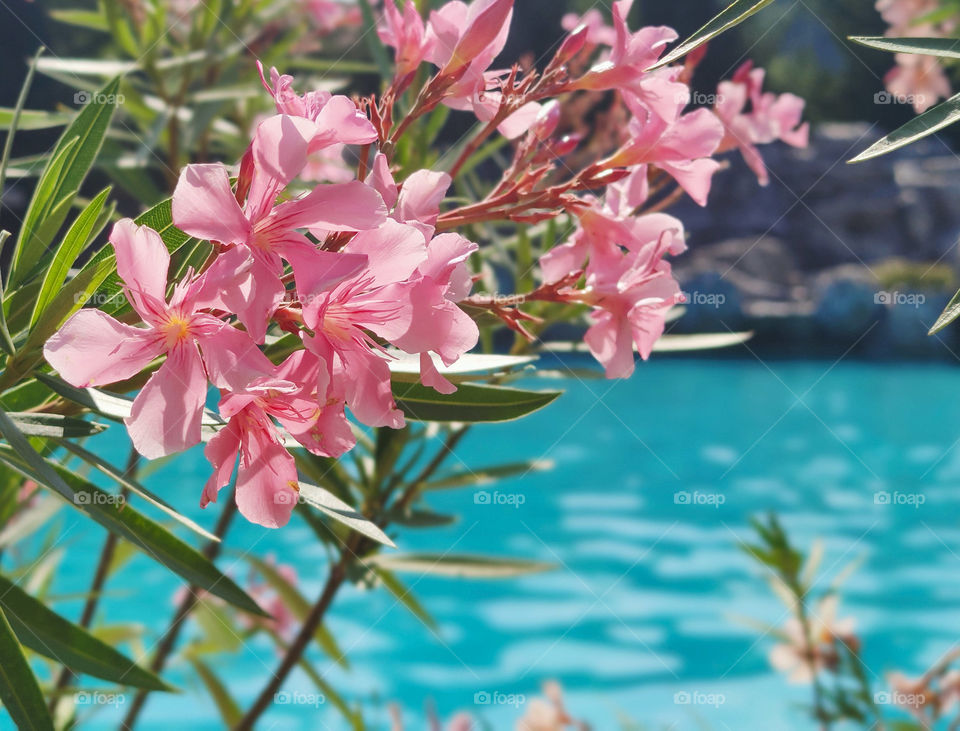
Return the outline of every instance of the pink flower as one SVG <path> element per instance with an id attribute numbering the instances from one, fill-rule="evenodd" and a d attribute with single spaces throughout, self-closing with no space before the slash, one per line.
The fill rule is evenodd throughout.
<path id="1" fill-rule="evenodd" d="M 648 112 L 639 104 L 627 97 L 627 102 L 635 116 L 629 123 L 627 144 L 614 156 L 613 164 L 620 166 L 653 165 L 671 175 L 687 193 L 701 206 L 706 205 L 713 175 L 721 165 L 711 158 L 724 136 L 725 130 L 717 116 L 707 109 L 700 109 L 678 116 L 672 121 Z"/>
<path id="2" fill-rule="evenodd" d="M 781 140 L 795 147 L 807 147 L 809 140 L 809 125 L 801 122 L 805 102 L 797 96 L 790 94 L 763 93 L 762 88 L 765 74 L 763 69 L 754 68 L 749 60 L 739 68 L 730 81 L 721 82 L 718 88 L 717 101 L 714 110 L 724 125 L 725 133 L 717 152 L 739 148 L 746 163 L 756 174 L 761 185 L 768 185 L 769 175 L 757 145 Z M 749 102 L 750 110 L 745 111 Z"/>
<path id="3" fill-rule="evenodd" d="M 516 731 L 564 731 L 575 729 L 586 731 L 589 726 L 572 718 L 566 710 L 561 686 L 555 682 L 546 682 L 543 687 L 545 698 L 535 698 L 530 702 L 524 715 L 516 724 Z"/>
<path id="4" fill-rule="evenodd" d="M 613 12 L 615 39 L 609 58 L 595 66 L 584 76 L 574 84 L 574 88 L 596 90 L 618 89 L 626 95 L 634 98 L 664 120 L 670 122 L 675 120 L 684 106 L 690 102 L 689 87 L 677 80 L 683 68 L 668 67 L 649 72 L 645 70 L 657 62 L 668 44 L 678 38 L 674 30 L 667 27 L 645 27 L 633 34 L 628 30 L 627 19 L 634 0 L 620 0 L 614 3 Z"/>
<path id="5" fill-rule="evenodd" d="M 595 8 L 591 8 L 581 16 L 571 12 L 563 16 L 561 24 L 565 31 L 572 32 L 582 26 L 587 27 L 587 34 L 586 43 L 593 45 L 599 45 L 614 46 L 617 41 L 617 30 L 607 25 L 601 12 Z"/>
<path id="6" fill-rule="evenodd" d="M 586 288 L 582 300 L 595 308 L 591 316 L 594 323 L 588 330 L 584 339 L 594 357 L 603 364 L 608 378 L 628 378 L 634 371 L 634 345 L 644 360 L 650 356 L 654 344 L 663 332 L 666 314 L 675 305 L 683 301 L 682 293 L 671 273 L 670 264 L 661 258 L 673 244 L 674 232 L 667 229 L 661 233 L 659 239 L 637 250 L 620 255 L 619 260 L 613 258 L 591 263 L 587 271 Z"/>
<path id="7" fill-rule="evenodd" d="M 216 499 L 218 490 L 229 483 L 238 454 L 240 458 L 236 484 L 236 499 L 239 510 L 250 521 L 273 529 L 286 524 L 297 501 L 299 484 L 296 465 L 273 421 L 277 420 L 292 437 L 314 454 L 335 457 L 348 451 L 355 445 L 355 438 L 345 415 L 343 399 L 330 398 L 332 390 L 324 364 L 301 349 L 289 357 L 282 365 L 266 374 L 262 367 L 234 375 L 235 382 L 248 384 L 225 391 L 220 403 L 220 414 L 230 421 L 206 444 L 205 455 L 215 469 L 204 490 L 201 502 L 203 506 Z M 321 394 L 317 389 L 320 384 L 326 385 Z"/>
<path id="8" fill-rule="evenodd" d="M 896 54 L 896 66 L 888 72 L 884 78 L 885 86 L 890 93 L 899 99 L 909 99 L 918 115 L 936 104 L 940 99 L 949 97 L 952 93 L 950 82 L 942 65 L 936 57 L 923 55 L 907 54 Z"/>
<path id="9" fill-rule="evenodd" d="M 419 228 L 390 220 L 379 228 L 358 234 L 344 249 L 344 253 L 366 256 L 368 266 L 332 289 L 317 293 L 303 308 L 304 323 L 316 334 L 312 337 L 304 335 L 304 345 L 327 363 L 335 380 L 342 379 L 346 402 L 359 420 L 371 426 L 401 427 L 404 423 L 403 414 L 396 408 L 390 386 L 390 373 L 386 353 L 367 332 L 371 332 L 408 352 L 425 354 L 425 380 L 446 389 L 445 383 L 436 373 L 427 351 L 437 352 L 445 362 L 451 363 L 476 344 L 478 333 L 475 324 L 447 296 L 461 294 L 454 282 L 458 267 L 476 246 L 455 235 L 439 236 L 428 247 Z"/>
<path id="10" fill-rule="evenodd" d="M 446 92 L 448 96 L 444 103 L 456 109 L 469 109 L 481 103 L 484 93 L 495 86 L 500 74 L 487 75 L 487 69 L 506 44 L 513 8 L 513 0 L 475 0 L 468 6 L 459 0 L 452 0 L 431 14 L 427 30 L 427 48 L 426 59 L 440 68 L 440 75 L 455 80 Z"/>
<path id="11" fill-rule="evenodd" d="M 359 26 L 362 22 L 362 16 L 358 7 L 336 0 L 304 0 L 304 4 L 308 13 L 321 33 L 328 33 L 345 26 Z"/>
<path id="12" fill-rule="evenodd" d="M 350 261 L 336 255 L 320 251 L 297 230 L 305 228 L 350 231 L 374 228 L 385 219 L 386 211 L 378 193 L 361 182 L 317 186 L 305 196 L 275 206 L 277 195 L 300 173 L 311 150 L 324 147 L 323 140 L 341 135 L 341 130 L 329 130 L 304 118 L 278 115 L 260 124 L 251 148 L 253 165 L 245 207 L 241 207 L 231 189 L 226 168 L 219 164 L 189 165 L 183 170 L 173 197 L 173 218 L 178 227 L 193 236 L 240 247 L 252 260 L 247 280 L 221 292 L 222 309 L 236 313 L 256 342 L 263 342 L 268 320 L 284 294 L 282 258 L 292 265 L 300 296 L 307 296 L 314 288 L 343 277 L 342 267 Z M 321 115 L 333 106 L 333 99 L 324 108 Z"/>
<path id="13" fill-rule="evenodd" d="M 833 594 L 821 600 L 810 618 L 810 642 L 806 637 L 801 623 L 794 617 L 790 618 L 783 627 L 785 642 L 774 647 L 769 656 L 772 667 L 787 674 L 790 683 L 810 683 L 816 673 L 836 667 L 838 659 L 837 643 L 842 642 L 853 648 L 860 647 L 854 632 L 855 621 L 851 618 L 837 619 L 838 598 Z"/>
<path id="14" fill-rule="evenodd" d="M 147 327 L 140 328 L 126 325 L 96 309 L 80 309 L 44 347 L 45 359 L 71 384 L 80 388 L 127 380 L 145 369 L 157 356 L 166 355 L 166 361 L 150 378 L 136 398 L 126 424 L 137 451 L 151 459 L 178 452 L 199 442 L 202 410 L 209 380 L 221 384 L 227 376 L 226 352 L 234 363 L 261 355 L 250 338 L 207 312 L 223 284 L 238 277 L 248 264 L 240 253 L 221 256 L 206 273 L 199 277 L 189 276 L 175 286 L 169 300 L 166 295 L 169 253 L 157 232 L 126 219 L 116 223 L 110 237 L 126 296 Z"/>
<path id="15" fill-rule="evenodd" d="M 426 58 L 430 48 L 427 38 L 425 24 L 413 0 L 406 0 L 402 13 L 393 2 L 386 2 L 384 6 L 383 24 L 378 28 L 378 33 L 384 44 L 392 47 L 396 50 L 395 59 L 396 71 L 395 78 L 403 88 L 408 80 L 416 72 L 420 65 Z"/>

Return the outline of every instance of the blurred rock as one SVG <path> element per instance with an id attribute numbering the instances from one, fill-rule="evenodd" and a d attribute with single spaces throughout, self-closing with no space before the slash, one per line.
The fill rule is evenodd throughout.
<path id="1" fill-rule="evenodd" d="M 925 334 L 953 293 L 944 291 L 942 268 L 925 283 L 923 266 L 918 281 L 895 292 L 885 292 L 878 278 L 879 263 L 894 257 L 916 262 L 939 262 L 954 268 L 960 263 L 960 159 L 939 139 L 929 138 L 884 157 L 854 165 L 846 162 L 881 137 L 882 131 L 866 124 L 819 124 L 807 151 L 776 144 L 763 150 L 771 175 L 771 184 L 763 189 L 738 157 L 716 177 L 708 209 L 685 200 L 676 213 L 688 226 L 690 250 L 674 262 L 683 291 L 722 295 L 723 305 L 690 303 L 685 316 L 672 328 L 675 333 L 753 329 L 758 343 L 811 345 L 836 352 L 855 351 L 875 356 L 953 357 L 951 350 L 960 340 L 950 328 L 937 339 Z"/>

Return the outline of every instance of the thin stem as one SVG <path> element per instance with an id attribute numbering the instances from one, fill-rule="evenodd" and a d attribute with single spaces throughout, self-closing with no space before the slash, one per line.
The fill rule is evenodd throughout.
<path id="1" fill-rule="evenodd" d="M 99 557 L 78 625 L 85 630 L 90 628 L 98 606 L 100 597 L 109 574 L 111 564 L 115 555 L 118 538 L 117 534 L 108 532 Z M 140 458 L 139 453 L 131 447 L 124 473 L 124 477 L 135 476 Z M 65 665 L 61 670 L 54 686 L 56 691 L 61 690 L 67 686 L 73 677 L 73 672 Z M 52 713 L 55 709 L 59 696 L 55 691 L 49 705 Z M 123 488 L 120 493 L 124 500 L 130 494 L 127 489 Z"/>
<path id="2" fill-rule="evenodd" d="M 157 646 L 156 652 L 150 665 L 150 670 L 157 674 L 161 672 L 174 649 L 185 622 L 198 603 L 198 587 L 191 586 L 177 608 L 168 628 Z M 122 729 L 132 729 L 148 697 L 149 691 L 141 688 L 136 694 L 126 715 L 121 724 Z M 226 502 L 213 532 L 216 537 L 222 539 L 225 535 L 237 511 L 236 501 L 232 497 Z M 203 550 L 205 557 L 212 561 L 219 555 L 222 546 L 222 542 L 210 541 Z"/>
<path id="3" fill-rule="evenodd" d="M 235 731 L 251 731 L 260 717 L 273 703 L 276 696 L 291 671 L 300 661 L 351 569 L 354 562 L 376 544 L 355 533 L 344 547 L 337 562 L 332 567 L 320 596 L 302 625 L 298 634 L 288 648 L 279 666 L 243 718 L 233 727 Z M 467 427 L 451 432 L 438 452 L 417 476 L 405 489 L 394 505 L 393 510 L 405 508 L 416 498 L 422 485 L 443 463 L 452 450 L 467 432 Z M 374 521 L 384 530 L 390 523 L 383 514 L 391 489 L 387 488 L 380 497 L 377 508 L 380 513 Z"/>

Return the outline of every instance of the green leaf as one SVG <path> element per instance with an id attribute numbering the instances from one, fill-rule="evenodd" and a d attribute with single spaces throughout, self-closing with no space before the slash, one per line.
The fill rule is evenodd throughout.
<path id="1" fill-rule="evenodd" d="M 7 174 L 15 136 L 20 125 L 24 107 L 40 57 L 45 49 L 41 46 L 36 52 L 30 65 L 24 82 L 22 86 L 15 106 L 10 117 L 9 132 L 5 140 L 2 158 L 0 162 L 0 192 L 4 189 Z"/>
<path id="2" fill-rule="evenodd" d="M 0 610 L 0 656 L 3 660 L 0 664 L 0 699 L 16 725 L 21 731 L 34 730 L 53 731 L 54 727 L 49 715 L 41 690 L 10 624 L 4 614 Z"/>
<path id="3" fill-rule="evenodd" d="M 0 433 L 8 440 L 9 448 L 0 444 L 0 460 L 30 479 L 56 492 L 76 508 L 86 513 L 108 530 L 131 542 L 149 556 L 189 582 L 248 612 L 263 615 L 263 611 L 234 581 L 220 572 L 209 559 L 158 524 L 139 513 L 128 505 L 120 504 L 117 497 L 96 487 L 69 470 L 46 460 L 34 449 L 5 412 L 0 411 Z"/>
<path id="4" fill-rule="evenodd" d="M 960 39 L 952 38 L 909 38 L 867 37 L 850 37 L 851 41 L 876 49 L 898 53 L 928 55 L 956 59 L 960 59 Z"/>
<path id="5" fill-rule="evenodd" d="M 387 590 L 431 631 L 436 632 L 438 628 L 437 623 L 417 599 L 410 589 L 403 584 L 392 572 L 380 566 L 375 566 L 371 569 Z"/>
<path id="6" fill-rule="evenodd" d="M 462 578 L 496 579 L 516 577 L 553 570 L 557 567 L 550 563 L 518 559 L 459 554 L 408 553 L 410 554 L 377 554 L 363 559 L 366 564 L 394 571 Z"/>
<path id="7" fill-rule="evenodd" d="M 54 19 L 63 23 L 89 29 L 107 32 L 109 28 L 106 20 L 99 12 L 80 9 L 54 9 L 49 11 L 49 15 Z"/>
<path id="8" fill-rule="evenodd" d="M 107 425 L 57 414 L 35 413 L 7 413 L 24 435 L 50 438 L 83 437 L 98 433 L 106 429 Z"/>
<path id="9" fill-rule="evenodd" d="M 145 212 L 135 219 L 136 224 L 148 226 L 157 232 L 172 255 L 188 244 L 198 241 L 182 231 L 174 225 L 172 217 L 172 199 L 166 199 Z M 100 251 L 86 264 L 85 269 L 104 263 L 109 263 L 113 271 L 97 292 L 97 300 L 107 304 L 100 308 L 112 315 L 127 306 L 120 294 L 124 285 L 115 271 L 115 259 L 112 247 L 107 246 Z"/>
<path id="10" fill-rule="evenodd" d="M 70 121 L 72 114 L 39 110 L 22 110 L 16 128 L 20 130 L 40 130 L 64 126 Z M 12 126 L 17 110 L 7 107 L 0 107 L 0 130 L 9 130 Z"/>
<path id="11" fill-rule="evenodd" d="M 89 242 L 111 189 L 108 187 L 99 194 L 77 217 L 54 254 L 52 262 L 45 275 L 30 323 L 31 327 L 35 325 L 41 315 L 60 290 L 68 275 L 72 265 Z"/>
<path id="12" fill-rule="evenodd" d="M 439 372 L 445 377 L 454 381 L 462 380 L 462 378 L 474 374 L 512 371 L 532 364 L 538 360 L 538 356 L 515 356 L 467 353 L 459 358 L 453 366 L 446 366 L 441 363 L 435 364 Z M 389 353 L 392 359 L 388 362 L 392 377 L 395 381 L 416 382 L 420 380 L 420 355 L 412 355 L 390 348 Z"/>
<path id="13" fill-rule="evenodd" d="M 42 602 L 28 594 L 7 578 L 0 575 L 0 605 L 22 645 L 67 667 L 75 673 L 82 673 L 120 684 L 153 690 L 169 691 L 174 690 L 153 673 L 141 667 L 109 645 L 93 636 L 86 630 L 70 622 L 51 610 Z"/>
<path id="14" fill-rule="evenodd" d="M 472 423 L 509 421 L 523 417 L 548 405 L 561 394 L 557 391 L 533 391 L 493 386 L 470 384 L 461 384 L 453 394 L 446 395 L 416 383 L 401 383 L 393 382 L 393 393 L 398 406 L 408 418 L 419 421 L 458 422 Z"/>
<path id="15" fill-rule="evenodd" d="M 17 243 L 11 268 L 10 281 L 14 283 L 22 281 L 42 259 L 49 241 L 37 237 L 38 228 L 43 224 L 49 231 L 51 215 L 67 196 L 78 190 L 97 157 L 115 108 L 120 78 L 115 78 L 95 95 L 66 130 L 58 143 L 52 160 L 43 174 L 37 190 L 29 206 Z M 56 167 L 52 164 L 65 154 L 62 164 Z"/>
<path id="16" fill-rule="evenodd" d="M 245 557 L 276 593 L 283 603 L 300 622 L 305 621 L 312 608 L 310 602 L 279 572 L 275 566 L 250 554 Z M 342 667 L 349 667 L 345 654 L 338 645 L 334 637 L 322 624 L 314 634 L 314 639 L 323 649 L 326 654 Z"/>
<path id="17" fill-rule="evenodd" d="M 960 291 L 958 291 L 950 301 L 929 331 L 928 335 L 933 335 L 946 327 L 960 316 Z"/>
<path id="18" fill-rule="evenodd" d="M 382 79 L 389 80 L 392 76 L 392 67 L 389 57 L 376 29 L 377 23 L 370 0 L 358 0 L 365 28 L 363 35 L 366 39 Z"/>
<path id="19" fill-rule="evenodd" d="M 522 477 L 532 472 L 550 470 L 555 466 L 551 460 L 532 460 L 528 461 L 466 470 L 454 473 L 426 483 L 421 488 L 426 491 L 458 488 L 468 486 L 492 484 L 500 480 L 518 476 Z"/>
<path id="20" fill-rule="evenodd" d="M 960 93 L 921 114 L 886 136 L 848 162 L 856 163 L 882 156 L 917 141 L 951 125 L 960 120 Z"/>
<path id="21" fill-rule="evenodd" d="M 206 540 L 218 543 L 222 540 L 208 531 L 189 518 L 179 513 L 168 503 L 151 491 L 119 469 L 97 455 L 90 452 L 79 445 L 64 439 L 60 444 L 83 460 L 114 480 L 123 487 L 138 495 L 178 522 Z"/>
<path id="22" fill-rule="evenodd" d="M 243 714 L 239 706 L 230 694 L 227 688 L 207 664 L 195 655 L 191 654 L 188 659 L 214 701 L 220 713 L 226 727 L 233 728 L 241 719 Z"/>
<path id="23" fill-rule="evenodd" d="M 655 64 L 645 71 L 650 71 L 671 64 L 717 36 L 741 23 L 773 2 L 773 0 L 736 0 L 688 38 L 668 53 Z"/>
<path id="24" fill-rule="evenodd" d="M 396 547 L 392 540 L 376 525 L 370 521 L 353 507 L 336 496 L 323 488 L 305 483 L 300 483 L 299 497 L 310 505 L 317 508 L 326 515 L 377 542 L 395 549 Z"/>

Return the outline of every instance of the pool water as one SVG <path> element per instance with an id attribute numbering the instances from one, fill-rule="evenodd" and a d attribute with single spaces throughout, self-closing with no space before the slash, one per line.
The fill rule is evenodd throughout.
<path id="1" fill-rule="evenodd" d="M 554 561 L 558 570 L 517 580 L 475 581 L 409 575 L 403 577 L 440 624 L 436 637 L 387 594 L 350 589 L 340 595 L 328 622 L 350 659 L 351 669 L 343 672 L 316 653 L 317 666 L 346 697 L 368 701 L 372 728 L 387 728 L 385 703 L 402 702 L 410 729 L 425 729 L 423 709 L 432 702 L 443 716 L 466 710 L 496 729 L 510 729 L 521 712 L 510 703 L 532 698 L 547 678 L 562 682 L 571 712 L 603 730 L 620 728 L 621 719 L 672 729 L 814 729 L 798 706 L 808 700 L 808 687 L 787 685 L 770 668 L 766 656 L 774 642 L 748 621 L 779 625 L 787 616 L 759 571 L 736 546 L 751 535 L 748 519 L 771 509 L 779 513 L 796 543 L 806 547 L 816 536 L 825 539 L 822 587 L 855 560 L 861 564 L 845 585 L 839 616 L 854 616 L 877 691 L 891 669 L 918 675 L 960 639 L 960 411 L 960 369 L 946 365 L 663 359 L 642 365 L 630 381 L 549 380 L 542 387 L 562 387 L 567 393 L 551 407 L 521 422 L 477 427 L 458 448 L 450 467 L 481 466 L 534 458 L 553 460 L 555 469 L 484 487 L 492 499 L 478 502 L 471 488 L 432 494 L 428 503 L 438 512 L 460 515 L 459 522 L 446 528 L 403 532 L 397 541 L 401 549 L 489 553 Z M 139 621 L 159 632 L 169 618 L 178 581 L 162 567 L 137 558 L 111 581 L 103 621 Z M 308 528 L 295 519 L 288 528 L 273 532 L 236 522 L 227 544 L 296 565 L 305 596 L 316 596 L 325 577 L 325 555 Z M 179 697 L 154 696 L 143 718 L 143 728 L 219 728 L 217 710 L 183 666 L 172 666 L 167 677 L 185 689 Z M 216 507 L 201 512 L 196 505 L 208 469 L 198 449 L 152 475 L 146 483 L 206 526 L 213 526 Z M 67 557 L 55 585 L 60 592 L 83 590 L 104 532 L 71 511 L 61 512 Z M 249 704 L 278 659 L 269 643 L 257 641 L 218 665 L 242 705 Z M 343 728 L 334 708 L 303 703 L 274 706 L 262 728 Z M 116 437 L 100 436 L 99 448 L 121 460 L 127 447 Z M 123 711 L 107 708 L 90 719 L 89 728 L 114 725 Z M 307 676 L 294 673 L 285 690 L 314 693 Z M 59 609 L 75 617 L 77 604 L 65 602 Z M 238 563 L 231 572 L 242 578 L 248 570 Z"/>

